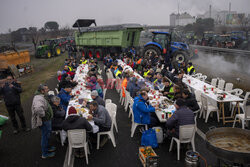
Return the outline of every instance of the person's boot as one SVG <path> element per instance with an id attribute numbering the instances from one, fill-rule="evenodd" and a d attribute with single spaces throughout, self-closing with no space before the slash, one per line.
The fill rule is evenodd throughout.
<path id="1" fill-rule="evenodd" d="M 103 147 L 106 143 L 108 141 L 108 137 L 107 136 L 103 137 L 103 138 L 100 144 L 100 147 Z"/>

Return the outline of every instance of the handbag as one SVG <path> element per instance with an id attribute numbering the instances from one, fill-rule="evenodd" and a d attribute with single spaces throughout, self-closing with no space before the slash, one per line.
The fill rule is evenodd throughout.
<path id="1" fill-rule="evenodd" d="M 154 148 L 158 147 L 158 144 L 155 130 L 154 129 L 151 129 L 143 131 L 141 139 L 141 145 L 144 146 L 152 146 L 150 147 Z"/>

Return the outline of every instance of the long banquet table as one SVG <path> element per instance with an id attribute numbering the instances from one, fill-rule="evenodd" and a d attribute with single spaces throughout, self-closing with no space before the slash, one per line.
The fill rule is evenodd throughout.
<path id="1" fill-rule="evenodd" d="M 222 115 L 221 119 L 223 120 L 223 124 L 234 121 L 233 117 L 227 117 L 225 116 L 225 112 L 224 103 L 229 102 L 236 102 L 237 110 L 238 108 L 238 113 L 240 113 L 240 109 L 239 102 L 241 102 L 245 99 L 243 99 L 228 92 L 226 92 L 215 87 L 209 84 L 198 79 L 188 75 L 184 75 L 183 79 L 183 83 L 184 83 L 189 87 L 194 90 L 198 90 L 202 92 L 206 97 L 219 103 L 219 109 Z M 219 96 L 223 96 L 224 93 L 225 95 L 226 96 L 222 99 L 219 98 Z M 231 120 L 226 120 L 226 119 L 230 119 Z"/>

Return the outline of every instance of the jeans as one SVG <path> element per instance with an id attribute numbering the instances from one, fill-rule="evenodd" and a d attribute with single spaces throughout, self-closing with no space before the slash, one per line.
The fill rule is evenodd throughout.
<path id="1" fill-rule="evenodd" d="M 20 104 L 16 105 L 6 106 L 8 112 L 12 123 L 12 126 L 16 129 L 18 129 L 18 123 L 15 116 L 17 114 L 20 120 L 22 128 L 26 128 L 26 124 L 25 119 L 23 114 L 23 110 L 21 105 Z"/>
<path id="2" fill-rule="evenodd" d="M 48 150 L 49 140 L 52 129 L 51 125 L 51 121 L 52 120 L 43 122 L 42 126 L 40 127 L 42 135 L 41 140 L 42 155 L 44 155 L 48 154 Z"/>

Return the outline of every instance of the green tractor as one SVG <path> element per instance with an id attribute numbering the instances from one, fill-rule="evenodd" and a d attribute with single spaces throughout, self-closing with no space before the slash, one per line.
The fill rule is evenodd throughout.
<path id="1" fill-rule="evenodd" d="M 62 52 L 61 51 L 61 47 L 59 46 L 57 41 L 53 39 L 49 39 L 49 40 L 40 41 L 40 45 L 37 47 L 36 54 L 35 54 L 37 58 L 51 58 L 53 56 L 60 56 Z"/>

